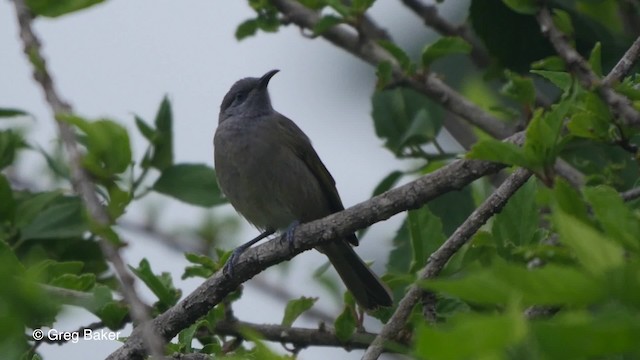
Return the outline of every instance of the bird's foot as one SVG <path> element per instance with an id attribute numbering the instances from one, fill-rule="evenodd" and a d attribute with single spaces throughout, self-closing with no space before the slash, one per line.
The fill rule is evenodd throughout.
<path id="1" fill-rule="evenodd" d="M 225 264 L 223 268 L 223 274 L 233 277 L 234 273 L 234 268 L 240 256 L 249 248 L 256 243 L 274 233 L 276 231 L 268 229 L 253 239 L 244 244 L 241 245 L 234 249 L 232 253 Z"/>
<path id="2" fill-rule="evenodd" d="M 293 251 L 294 249 L 294 239 L 295 231 L 300 222 L 296 220 L 289 225 L 285 232 L 285 241 L 286 239 L 288 245 L 289 251 Z"/>

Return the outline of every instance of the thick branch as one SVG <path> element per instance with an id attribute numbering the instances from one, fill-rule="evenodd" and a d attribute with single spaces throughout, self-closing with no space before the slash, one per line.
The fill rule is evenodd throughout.
<path id="1" fill-rule="evenodd" d="M 34 78 L 41 87 L 48 103 L 55 117 L 72 113 L 72 107 L 58 95 L 41 53 L 41 43 L 31 28 L 32 16 L 23 0 L 14 0 L 15 7 L 25 54 L 33 66 Z M 90 216 L 98 225 L 106 227 L 110 225 L 110 218 L 100 203 L 95 191 L 95 186 L 89 178 L 82 166 L 82 157 L 78 148 L 76 138 L 72 128 L 64 122 L 56 121 L 60 136 L 69 155 L 74 190 L 81 197 Z M 101 238 L 99 242 L 102 252 L 111 263 L 120 280 L 120 285 L 124 298 L 130 306 L 130 310 L 133 317 L 145 331 L 145 341 L 153 356 L 159 359 L 163 356 L 163 346 L 159 337 L 152 333 L 149 323 L 150 318 L 145 306 L 137 295 L 133 286 L 134 281 L 117 250 L 108 240 Z"/>
<path id="2" fill-rule="evenodd" d="M 542 34 L 548 37 L 559 56 L 564 60 L 571 71 L 585 88 L 590 89 L 596 88 L 599 95 L 609 107 L 615 115 L 629 125 L 640 127 L 640 113 L 633 108 L 629 99 L 613 90 L 608 83 L 601 81 L 597 75 L 593 72 L 587 62 L 569 43 L 566 37 L 555 25 L 552 17 L 548 9 L 544 7 L 537 13 L 537 19 L 540 25 Z"/>
<path id="3" fill-rule="evenodd" d="M 153 320 L 154 329 L 166 339 L 171 339 L 181 330 L 189 326 L 218 304 L 241 284 L 272 265 L 292 258 L 302 252 L 333 240 L 347 235 L 406 210 L 419 208 L 434 198 L 449 191 L 461 189 L 474 180 L 502 169 L 504 165 L 474 160 L 458 160 L 438 170 L 409 183 L 384 193 L 340 212 L 315 221 L 298 226 L 295 232 L 292 247 L 283 236 L 249 249 L 240 256 L 234 268 L 234 278 L 223 275 L 222 270 L 216 273 L 180 302 Z M 135 329 L 123 347 L 110 355 L 108 359 L 141 359 L 144 355 L 144 347 L 139 329 Z M 523 133 L 517 133 L 508 140 L 518 144 L 523 143 Z"/>
<path id="4" fill-rule="evenodd" d="M 444 267 L 450 258 L 477 232 L 479 228 L 487 222 L 491 216 L 501 211 L 513 194 L 530 178 L 531 174 L 528 170 L 519 169 L 506 180 L 481 206 L 477 208 L 440 248 L 430 256 L 427 264 L 420 272 L 418 279 L 425 279 L 435 277 Z M 400 302 L 395 312 L 363 356 L 363 360 L 372 360 L 377 359 L 384 349 L 385 342 L 394 338 L 404 327 L 416 303 L 421 299 L 424 289 L 414 284 Z"/>

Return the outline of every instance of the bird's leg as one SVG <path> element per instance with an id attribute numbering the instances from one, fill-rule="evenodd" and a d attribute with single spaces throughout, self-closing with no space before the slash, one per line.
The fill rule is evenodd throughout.
<path id="1" fill-rule="evenodd" d="M 229 276 L 233 276 L 233 268 L 239 257 L 243 253 L 249 248 L 256 243 L 265 238 L 273 234 L 276 231 L 272 229 L 266 229 L 265 231 L 253 239 L 241 245 L 234 249 L 232 253 L 228 259 L 224 267 L 223 272 L 224 274 L 228 274 Z"/>
<path id="2" fill-rule="evenodd" d="M 297 219 L 288 226 L 285 232 L 285 239 L 287 242 L 290 251 L 293 251 L 294 245 L 294 241 L 293 243 L 294 238 L 295 230 L 300 223 Z"/>

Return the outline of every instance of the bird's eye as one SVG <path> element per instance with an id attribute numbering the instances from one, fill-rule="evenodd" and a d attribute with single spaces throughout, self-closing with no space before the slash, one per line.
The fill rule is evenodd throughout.
<path id="1" fill-rule="evenodd" d="M 241 103 L 246 99 L 247 95 L 247 93 L 245 92 L 240 92 L 236 94 L 234 101 L 236 103 Z"/>

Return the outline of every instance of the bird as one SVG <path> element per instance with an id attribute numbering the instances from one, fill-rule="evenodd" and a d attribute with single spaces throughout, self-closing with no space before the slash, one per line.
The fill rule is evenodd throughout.
<path id="1" fill-rule="evenodd" d="M 225 266 L 231 268 L 239 255 L 255 243 L 279 230 L 285 230 L 289 239 L 298 224 L 322 218 L 333 213 L 344 210 L 334 179 L 316 152 L 308 136 L 290 119 L 273 109 L 267 86 L 271 79 L 280 70 L 272 70 L 259 77 L 248 77 L 235 82 L 222 100 L 217 127 L 214 137 L 214 166 L 219 187 L 234 209 L 263 233 L 235 250 Z M 360 243 L 354 233 L 346 237 L 316 247 L 321 253 L 325 254 L 360 307 L 369 310 L 391 306 L 393 302 L 389 289 L 352 249 Z"/>

